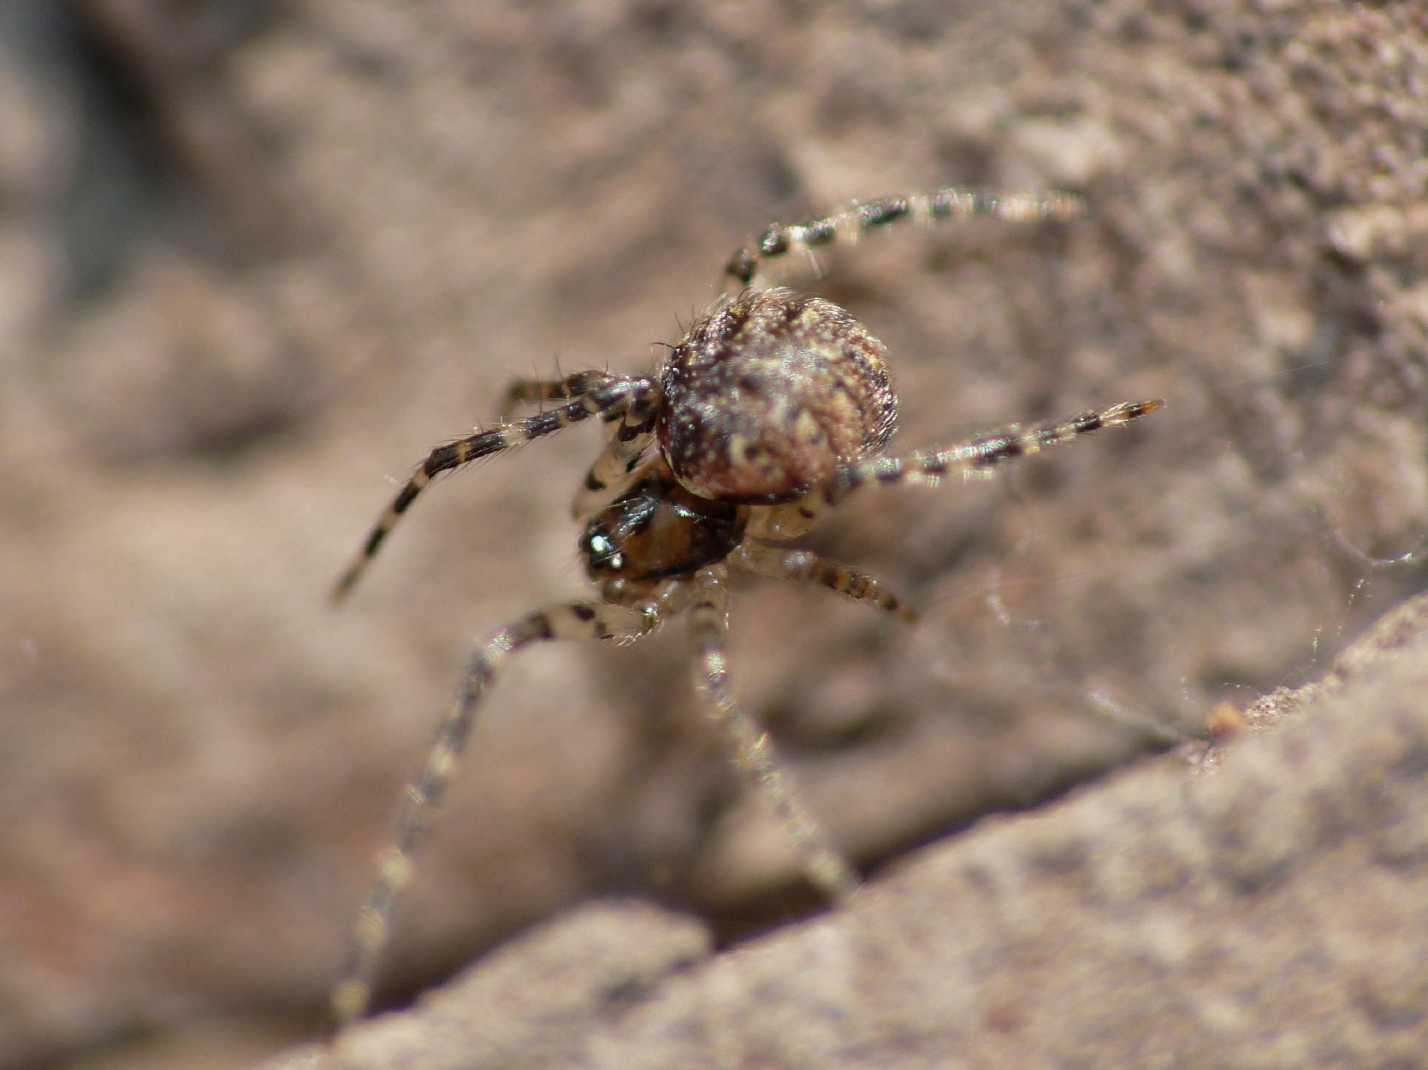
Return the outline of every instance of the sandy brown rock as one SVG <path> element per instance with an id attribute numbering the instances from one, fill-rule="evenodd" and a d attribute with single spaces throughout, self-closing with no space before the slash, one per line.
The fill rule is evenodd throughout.
<path id="1" fill-rule="evenodd" d="M 415 508 L 342 614 L 327 610 L 325 591 L 400 480 L 431 446 L 494 418 L 506 380 L 559 366 L 646 370 L 713 294 L 720 264 L 759 228 L 855 197 L 956 182 L 1003 188 L 1070 187 L 1091 210 L 1076 224 L 887 235 L 793 280 L 851 308 L 890 349 L 907 447 L 1136 397 L 1166 397 L 1165 412 L 990 483 L 891 493 L 851 505 L 814 544 L 878 572 L 925 612 L 915 632 L 812 592 L 752 589 L 735 604 L 734 686 L 776 734 L 812 807 L 869 870 L 993 812 L 1032 806 L 1204 726 L 1212 710 L 1321 677 L 1340 647 L 1423 585 L 1428 325 L 1422 132 L 1428 124 L 1428 19 L 1416 3 L 965 3 L 701 5 L 605 0 L 547 10 L 517 3 L 11 1 L 0 22 L 0 813 L 0 1067 L 83 1054 L 150 1059 L 174 1037 L 188 1064 L 242 1064 L 253 1049 L 210 1036 L 271 1039 L 313 1031 L 402 781 L 416 769 L 471 639 L 534 605 L 583 595 L 567 504 L 596 445 L 583 428 L 442 482 Z M 729 937 L 790 920 L 804 909 L 785 838 L 743 794 L 691 695 L 680 633 L 638 647 L 530 653 L 501 681 L 405 908 L 384 983 L 393 1000 L 418 992 L 528 927 L 590 896 L 654 896 Z M 967 877 L 920 921 L 956 933 Z M 1349 858 L 1314 840 L 1295 874 Z M 1015 990 L 990 1020 L 1021 1036 Z M 1075 998 L 1117 1010 L 1121 992 L 1080 987 Z M 1089 873 L 1094 823 L 1066 865 Z M 1037 933 L 1065 904 L 1052 896 L 1026 922 Z"/>
<path id="2" fill-rule="evenodd" d="M 855 906 L 693 965 L 698 938 L 678 921 L 626 906 L 591 906 L 534 931 L 408 1012 L 354 1030 L 330 1065 L 352 1068 L 614 1067 L 876 1067 L 899 1068 L 1120 1066 L 1411 1067 L 1428 1051 L 1428 940 L 1423 923 L 1428 887 L 1428 711 L 1420 700 L 1428 681 L 1428 599 L 1421 598 L 1383 621 L 1339 660 L 1330 678 L 1281 697 L 1279 726 L 1232 745 L 1216 775 L 1189 781 L 1183 759 L 1162 759 L 1088 789 L 1036 815 L 989 820 L 965 836 L 922 852 L 864 891 Z M 312 1052 L 269 1063 L 269 1070 L 321 1065 Z"/>

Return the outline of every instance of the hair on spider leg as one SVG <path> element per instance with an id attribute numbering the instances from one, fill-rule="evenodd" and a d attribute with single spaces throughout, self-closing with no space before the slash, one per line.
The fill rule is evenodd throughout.
<path id="1" fill-rule="evenodd" d="M 518 380 L 507 398 L 560 401 L 561 405 L 460 438 L 432 449 L 379 518 L 334 589 L 335 600 L 348 595 L 406 511 L 434 478 L 596 416 L 606 429 L 606 441 L 576 493 L 572 509 L 584 524 L 577 546 L 597 597 L 536 609 L 496 629 L 473 648 L 421 774 L 404 796 L 395 834 L 356 926 L 346 967 L 331 1000 L 337 1031 L 365 1014 L 411 862 L 471 736 L 480 704 L 511 656 L 552 639 L 593 639 L 632 643 L 680 616 L 688 622 L 694 683 L 750 789 L 762 794 L 783 830 L 807 882 L 831 903 L 847 902 L 860 876 L 835 839 L 804 805 L 767 732 L 736 701 L 727 648 L 731 574 L 752 574 L 837 594 L 891 616 L 908 617 L 905 602 L 872 574 L 786 545 L 809 531 L 820 517 L 867 488 L 903 484 L 934 486 L 954 476 L 972 477 L 1108 428 L 1121 428 L 1162 407 L 1159 399 L 1126 402 L 1029 427 L 1014 425 L 935 448 L 888 454 L 899 405 L 884 344 L 847 310 L 824 298 L 761 284 L 759 270 L 782 256 L 855 243 L 866 232 L 901 222 L 929 225 L 983 216 L 1010 222 L 1058 221 L 1079 213 L 1079 200 L 1065 193 L 1005 194 L 952 188 L 855 202 L 831 214 L 792 225 L 774 224 L 725 262 L 726 292 L 685 324 L 652 375 L 623 375 L 591 369 L 548 379 Z"/>

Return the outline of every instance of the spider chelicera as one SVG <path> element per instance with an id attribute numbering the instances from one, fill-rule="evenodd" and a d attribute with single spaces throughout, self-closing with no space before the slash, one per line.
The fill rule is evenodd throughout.
<path id="1" fill-rule="evenodd" d="M 407 790 L 393 843 L 381 856 L 379 877 L 358 922 L 347 968 L 332 997 L 339 1029 L 365 1013 L 398 893 L 410 875 L 413 853 L 466 745 L 478 705 L 507 659 L 533 643 L 553 639 L 638 639 L 679 613 L 689 619 L 698 685 L 730 739 L 737 764 L 771 803 L 801 855 L 806 876 L 834 903 L 846 899 L 859 878 L 790 788 L 766 733 L 732 701 L 726 655 L 729 574 L 739 572 L 821 586 L 911 620 L 911 615 L 878 578 L 785 544 L 809 531 L 821 515 L 868 485 L 934 484 L 951 475 L 971 475 L 1103 428 L 1122 426 L 1161 407 L 1161 400 L 1127 402 L 1028 430 L 1015 425 L 948 446 L 891 456 L 882 454 L 895 429 L 898 401 L 890 380 L 885 347 L 843 308 L 817 297 L 759 285 L 758 270 L 765 260 L 837 243 L 852 244 L 867 230 L 900 221 L 927 223 L 984 216 L 1010 221 L 1066 220 L 1080 213 L 1080 200 L 1064 194 L 1004 195 L 950 188 L 856 202 L 833 214 L 796 225 L 770 225 L 752 246 L 738 250 L 725 267 L 726 293 L 691 325 L 652 377 L 584 371 L 555 380 L 517 380 L 506 394 L 506 423 L 434 448 L 384 512 L 333 593 L 339 601 L 350 591 L 397 522 L 435 476 L 596 416 L 609 427 L 608 441 L 575 496 L 574 513 L 586 522 L 578 547 L 600 598 L 538 609 L 500 628 L 474 650 L 420 778 Z M 508 419 L 521 404 L 562 403 L 525 419 Z"/>

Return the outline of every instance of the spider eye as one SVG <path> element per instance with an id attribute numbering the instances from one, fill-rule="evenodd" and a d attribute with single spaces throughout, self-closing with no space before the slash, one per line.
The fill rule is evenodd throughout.
<path id="1" fill-rule="evenodd" d="M 582 548 L 592 569 L 608 569 L 618 571 L 624 567 L 624 556 L 606 530 L 594 528 L 585 535 Z"/>

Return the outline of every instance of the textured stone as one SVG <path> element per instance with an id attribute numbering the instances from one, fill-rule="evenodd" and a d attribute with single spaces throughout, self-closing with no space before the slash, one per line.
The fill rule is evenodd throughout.
<path id="1" fill-rule="evenodd" d="M 1422 583 L 1428 515 L 1424 224 L 1428 27 L 1421 5 L 1336 2 L 682 4 L 597 0 L 556 8 L 502 2 L 14 0 L 0 6 L 0 1066 L 81 1054 L 210 1067 L 315 1032 L 374 854 L 385 841 L 400 783 L 415 772 L 471 640 L 536 605 L 584 595 L 566 508 L 597 445 L 578 428 L 439 483 L 412 512 L 340 615 L 325 591 L 401 479 L 430 447 L 493 418 L 511 376 L 601 366 L 642 372 L 713 295 L 726 257 L 773 219 L 792 220 L 851 198 L 957 182 L 1012 189 L 1068 185 L 1086 198 L 1086 220 L 1042 229 L 983 226 L 877 236 L 791 279 L 853 310 L 887 348 L 903 399 L 896 448 L 937 444 L 1008 420 L 1050 418 L 1123 399 L 1164 396 L 1168 407 L 1125 433 L 1096 437 L 996 480 L 852 501 L 813 544 L 880 574 L 923 613 L 914 631 L 814 592 L 762 588 L 738 592 L 731 677 L 739 699 L 773 730 L 811 807 L 876 878 L 878 866 L 990 814 L 1040 805 L 1181 734 L 1229 702 L 1253 734 L 1258 698 L 1321 677 L 1338 650 Z M 813 991 L 770 1003 L 729 1062 L 791 1060 L 805 1028 L 846 1063 L 861 1036 L 871 1063 L 924 1036 L 1029 1050 L 1049 1016 L 1066 1016 L 1060 1047 L 1036 1057 L 1102 1066 L 1134 1038 L 1261 1035 L 1260 1065 L 1285 1065 L 1351 976 L 1361 1014 L 1342 1035 L 1306 1052 L 1331 1061 L 1408 1018 L 1416 996 L 1409 952 L 1354 958 L 1351 934 L 1398 918 L 1395 880 L 1413 881 L 1421 810 L 1409 775 L 1353 785 L 1379 747 L 1386 762 L 1411 732 L 1394 712 L 1324 722 L 1346 750 L 1269 757 L 1280 743 L 1245 743 L 1241 772 L 1184 788 L 1212 814 L 1199 837 L 1167 793 L 1083 805 L 1067 827 L 1015 823 L 1015 849 L 977 828 L 963 854 L 932 856 L 875 882 L 855 916 L 911 896 L 916 906 L 874 974 L 833 918 Z M 705 920 L 720 943 L 798 919 L 809 905 L 778 825 L 741 792 L 691 689 L 680 628 L 633 648 L 523 654 L 498 685 L 404 906 L 384 980 L 395 1002 L 589 896 L 649 896 Z M 1128 979 L 1111 984 L 1050 941 L 1075 893 L 1097 911 L 1129 915 L 1117 947 Z M 1249 943 L 1272 906 L 1336 943 L 1322 955 L 1272 946 L 1290 984 L 1256 971 Z M 844 952 L 871 977 L 881 1031 L 839 1033 Z M 708 975 L 740 992 L 747 961 L 782 978 L 782 955 L 760 944 L 712 962 Z M 918 962 L 950 970 L 948 1024 L 927 1035 Z M 1208 896 L 1152 925 L 1130 907 L 1190 883 Z M 1105 825 L 1166 829 L 1147 850 L 1105 858 Z M 1120 1012 L 1147 983 L 1174 969 L 1198 987 L 1150 986 L 1125 1027 Z M 1280 1036 L 1270 1026 L 1298 1003 L 1303 1027 Z M 1361 846 L 1345 831 L 1396 814 Z"/>

